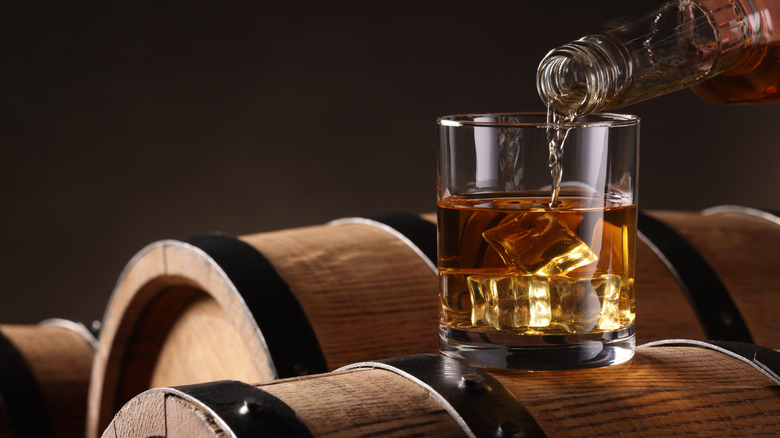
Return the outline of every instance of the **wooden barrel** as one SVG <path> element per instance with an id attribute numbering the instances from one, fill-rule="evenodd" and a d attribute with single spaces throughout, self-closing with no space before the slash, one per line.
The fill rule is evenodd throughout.
<path id="1" fill-rule="evenodd" d="M 357 437 L 380 436 L 474 437 L 715 436 L 778 436 L 780 432 L 780 352 L 742 343 L 710 344 L 677 340 L 673 343 L 639 347 L 633 360 L 623 365 L 596 369 L 541 372 L 480 371 L 445 356 L 429 354 L 356 364 L 334 372 L 255 385 L 230 380 L 173 388 L 157 388 L 138 395 L 122 408 L 104 432 L 103 438 L 200 437 L 319 437 L 324 436 Z"/>
<path id="2" fill-rule="evenodd" d="M 436 215 L 334 221 L 330 224 L 235 237 L 213 235 L 185 241 L 166 240 L 149 245 L 133 258 L 120 278 L 106 312 L 90 390 L 88 429 L 92 438 L 99 434 L 123 404 L 147 388 L 228 379 L 253 382 L 324 372 L 358 361 L 438 351 L 438 287 L 435 269 Z M 739 340 L 780 348 L 780 320 L 769 316 L 779 300 L 765 286 L 778 278 L 780 227 L 770 219 L 745 210 L 723 209 L 700 212 L 648 212 L 640 222 L 640 239 L 637 245 L 637 343 L 668 338 Z"/>
<path id="3" fill-rule="evenodd" d="M 34 437 L 38 438 L 61 437 L 84 437 L 85 425 L 89 379 L 96 343 L 95 337 L 82 324 L 60 319 L 51 319 L 36 325 L 0 325 L 0 437 Z"/>
<path id="4" fill-rule="evenodd" d="M 766 212 L 735 206 L 720 206 L 697 212 L 651 211 L 639 216 L 640 239 L 637 249 L 636 293 L 637 305 L 637 331 L 640 342 L 673 337 L 728 340 L 752 343 L 780 350 L 780 320 L 776 316 L 776 309 L 780 307 L 780 296 L 776 292 L 780 283 L 780 245 L 780 218 Z"/>
<path id="5" fill-rule="evenodd" d="M 435 256 L 436 229 L 434 223 L 416 216 L 403 215 L 369 219 L 344 219 L 322 225 L 241 236 L 209 235 L 183 241 L 167 240 L 148 245 L 131 260 L 120 277 L 105 314 L 89 394 L 89 436 L 97 436 L 124 403 L 147 388 L 226 379 L 256 382 L 327 371 L 350 363 L 368 359 L 437 351 L 438 298 L 436 268 L 430 259 Z"/>

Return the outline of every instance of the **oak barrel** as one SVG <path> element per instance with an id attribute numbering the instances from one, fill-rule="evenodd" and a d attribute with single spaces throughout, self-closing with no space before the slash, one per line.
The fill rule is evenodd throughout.
<path id="1" fill-rule="evenodd" d="M 60 319 L 50 319 L 34 325 L 0 325 L 0 437 L 34 437 L 38 438 L 65 437 L 84 437 L 89 379 L 97 340 L 84 324 Z"/>
<path id="2" fill-rule="evenodd" d="M 89 436 L 97 436 L 125 402 L 149 387 L 177 385 L 224 379 L 234 379 L 253 382 L 324 372 L 356 361 L 437 350 L 438 301 L 436 268 L 431 259 L 435 257 L 436 224 L 412 215 L 392 215 L 372 219 L 348 218 L 321 225 L 235 237 L 216 234 L 184 240 L 157 241 L 137 253 L 122 273 L 106 310 L 89 393 Z"/>
<path id="3" fill-rule="evenodd" d="M 334 372 L 253 385 L 230 380 L 171 388 L 158 388 L 142 393 L 126 404 L 104 432 L 103 438 L 200 437 L 322 437 L 415 436 L 438 437 L 583 437 L 606 436 L 636 437 L 657 436 L 777 436 L 780 432 L 780 353 L 751 344 L 695 342 L 678 340 L 638 348 L 635 357 L 626 364 L 596 369 L 540 372 L 477 370 L 451 358 L 432 354 L 410 356 L 382 361 L 355 364 Z"/>
<path id="4" fill-rule="evenodd" d="M 737 206 L 719 206 L 696 212 L 651 211 L 640 214 L 636 280 L 638 341 L 642 342 L 666 338 L 718 339 L 753 343 L 780 350 L 780 318 L 776 317 L 780 304 L 780 269 L 780 245 L 780 217 L 760 210 Z"/>
<path id="5" fill-rule="evenodd" d="M 213 235 L 185 241 L 164 240 L 147 246 L 132 259 L 120 278 L 106 312 L 89 395 L 89 436 L 97 436 L 123 404 L 147 388 L 227 379 L 254 382 L 325 372 L 356 361 L 437 351 L 438 290 L 435 268 L 435 214 L 421 217 L 406 215 L 374 220 L 350 219 L 322 225 L 236 237 Z M 779 300 L 766 286 L 778 279 L 780 228 L 775 217 L 744 209 L 725 208 L 696 212 L 653 211 L 644 213 L 637 250 L 637 343 L 669 338 L 726 339 L 780 347 L 780 321 L 771 315 Z"/>

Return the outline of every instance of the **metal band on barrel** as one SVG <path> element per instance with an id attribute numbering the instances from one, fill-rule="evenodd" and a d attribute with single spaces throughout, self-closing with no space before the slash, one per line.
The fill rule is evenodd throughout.
<path id="1" fill-rule="evenodd" d="M 44 327 L 58 327 L 72 331 L 81 337 L 95 352 L 98 348 L 97 331 L 92 330 L 98 327 L 93 321 L 92 325 L 92 329 L 83 324 L 84 323 L 58 318 L 50 318 L 42 321 L 37 325 Z"/>
<path id="2" fill-rule="evenodd" d="M 417 215 L 402 213 L 394 213 L 372 217 L 373 220 L 386 224 L 399 232 L 409 239 L 429 259 L 434 266 L 437 265 L 437 225 L 426 220 Z"/>
<path id="3" fill-rule="evenodd" d="M 498 380 L 487 374 L 450 357 L 432 354 L 415 355 L 372 362 L 355 363 L 341 368 L 336 371 L 364 368 L 375 368 L 387 370 L 403 376 L 413 381 L 426 389 L 463 429 L 467 436 L 474 438 L 492 437 L 545 437 L 544 432 L 530 413 Z"/>
<path id="4" fill-rule="evenodd" d="M 728 291 L 715 272 L 698 252 L 681 236 L 670 227 L 657 219 L 640 212 L 638 219 L 638 231 L 640 236 L 665 264 L 675 277 L 694 308 L 706 334 L 709 339 L 753 343 L 753 339 L 744 321 Z"/>
<path id="5" fill-rule="evenodd" d="M 264 339 L 278 377 L 282 378 L 328 372 L 327 363 L 315 334 L 301 306 L 287 284 L 268 260 L 254 247 L 238 239 L 219 234 L 211 234 L 186 240 L 186 242 L 202 250 L 219 265 L 239 292 L 253 316 Z"/>
<path id="6" fill-rule="evenodd" d="M 54 432 L 49 420 L 48 411 L 38 385 L 27 363 L 21 354 L 9 339 L 0 332 L 0 408 L 4 413 L 0 417 L 4 417 L 7 421 L 13 437 L 55 437 Z"/>
<path id="7" fill-rule="evenodd" d="M 776 212 L 770 212 L 743 206 L 731 205 L 721 205 L 708 208 L 701 211 L 701 214 L 706 216 L 711 215 L 729 213 L 746 215 L 762 219 L 780 226 L 780 213 Z"/>
<path id="8" fill-rule="evenodd" d="M 148 391 L 175 395 L 191 402 L 208 413 L 221 429 L 232 438 L 285 438 L 292 437 L 309 438 L 313 437 L 307 426 L 286 403 L 267 392 L 248 384 L 237 381 L 227 380 L 169 388 L 159 388 Z"/>

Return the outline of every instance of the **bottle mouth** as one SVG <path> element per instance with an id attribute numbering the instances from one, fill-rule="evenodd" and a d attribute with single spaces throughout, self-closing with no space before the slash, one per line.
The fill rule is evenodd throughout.
<path id="1" fill-rule="evenodd" d="M 543 102 L 557 112 L 569 116 L 576 116 L 594 113 L 609 108 L 616 108 L 620 97 L 630 77 L 631 68 L 619 47 L 607 39 L 599 36 L 589 36 L 559 47 L 549 52 L 541 62 L 537 70 L 537 90 Z"/>
<path id="2" fill-rule="evenodd" d="M 540 64 L 537 71 L 537 91 L 544 104 L 560 113 L 570 116 L 580 113 L 582 108 L 588 100 L 588 77 L 587 70 L 582 63 L 565 54 L 558 54 L 554 51 L 547 55 Z"/>

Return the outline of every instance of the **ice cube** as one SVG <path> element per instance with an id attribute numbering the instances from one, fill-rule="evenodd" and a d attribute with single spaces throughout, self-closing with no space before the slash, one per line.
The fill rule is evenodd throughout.
<path id="1" fill-rule="evenodd" d="M 528 290 L 529 320 L 528 325 L 531 327 L 547 327 L 551 324 L 550 285 L 546 278 L 530 277 L 528 284 Z"/>
<path id="2" fill-rule="evenodd" d="M 590 279 L 574 282 L 572 289 L 572 316 L 571 331 L 576 333 L 591 332 L 596 328 L 600 318 L 601 312 L 601 303 L 597 292 Z"/>
<path id="3" fill-rule="evenodd" d="M 545 327 L 549 325 L 550 315 L 550 303 L 549 288 L 546 278 L 529 275 L 514 275 L 493 278 L 490 286 L 495 289 L 499 298 L 499 322 L 502 328 L 508 328 L 514 330 L 525 330 L 531 327 Z"/>
<path id="4" fill-rule="evenodd" d="M 530 211 L 517 216 L 511 220 L 483 232 L 482 236 L 499 254 L 508 267 L 520 273 L 548 276 L 564 274 L 579 267 L 595 262 L 599 257 L 564 223 L 548 212 L 542 211 Z"/>
<path id="5" fill-rule="evenodd" d="M 489 326 L 498 330 L 507 329 L 522 329 L 546 327 L 550 326 L 552 319 L 551 294 L 549 278 L 535 275 L 521 275 L 499 276 L 471 275 L 468 279 L 469 291 L 472 303 L 471 321 L 474 326 Z"/>
<path id="6" fill-rule="evenodd" d="M 606 330 L 615 330 L 621 328 L 621 312 L 620 305 L 621 277 L 614 275 L 605 275 L 593 279 L 592 283 L 601 303 L 601 310 L 599 320 L 597 325 L 599 329 Z"/>
<path id="7" fill-rule="evenodd" d="M 542 277 L 548 280 L 550 287 L 550 294 L 551 300 L 550 304 L 551 310 L 552 325 L 564 332 L 574 332 L 572 315 L 573 309 L 572 291 L 574 283 L 573 280 L 564 276 Z"/>
<path id="8" fill-rule="evenodd" d="M 489 293 L 489 277 L 476 275 L 469 276 L 467 281 L 471 303 L 471 322 L 472 326 L 476 327 L 484 323 L 485 319 L 486 305 L 486 297 Z"/>
<path id="9" fill-rule="evenodd" d="M 480 274 L 467 276 L 467 280 L 471 306 L 471 322 L 474 327 L 492 328 L 496 330 L 509 330 L 515 332 L 537 332 L 584 333 L 596 330 L 615 330 L 620 328 L 625 298 L 624 281 L 619 275 L 603 275 L 593 278 L 576 280 L 563 276 L 542 276 L 531 274 L 514 274 L 505 276 Z"/>
<path id="10" fill-rule="evenodd" d="M 490 287 L 495 290 L 496 295 L 499 299 L 498 320 L 500 327 L 514 329 L 527 326 L 528 314 L 525 294 L 516 275 L 509 275 L 511 276 L 494 277 L 491 282 Z"/>

